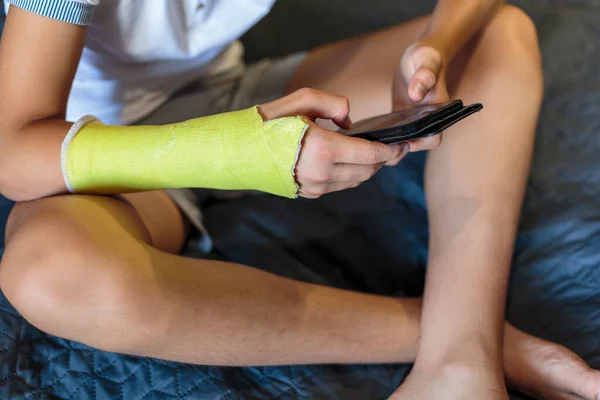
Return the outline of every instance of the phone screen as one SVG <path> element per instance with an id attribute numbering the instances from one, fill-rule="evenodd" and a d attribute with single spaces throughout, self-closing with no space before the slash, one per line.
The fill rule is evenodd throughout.
<path id="1" fill-rule="evenodd" d="M 455 102 L 448 102 L 438 104 L 428 105 L 411 109 L 403 110 L 383 115 L 373 117 L 358 121 L 353 124 L 351 129 L 343 131 L 344 134 L 351 135 L 399 126 L 406 125 L 416 121 Z"/>

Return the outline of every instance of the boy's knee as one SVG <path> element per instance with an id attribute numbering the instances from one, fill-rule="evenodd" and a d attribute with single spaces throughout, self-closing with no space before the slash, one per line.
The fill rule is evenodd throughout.
<path id="1" fill-rule="evenodd" d="M 109 337 L 104 338 L 94 335 L 95 324 L 117 325 L 127 318 L 136 320 L 134 313 L 137 308 L 131 305 L 134 277 L 128 275 L 125 258 L 95 238 L 92 231 L 55 208 L 50 207 L 45 210 L 37 209 L 33 209 L 23 214 L 24 209 L 17 207 L 13 220 L 12 233 L 0 266 L 0 286 L 9 301 L 31 324 L 50 334 L 75 340 L 107 350 L 118 351 L 118 344 Z"/>
<path id="2" fill-rule="evenodd" d="M 532 63 L 539 67 L 540 61 L 540 53 L 536 27 L 530 16 L 521 9 L 512 5 L 503 5 L 496 13 L 489 23 L 485 31 L 484 38 L 491 42 L 489 46 L 490 51 L 498 50 L 497 47 L 500 46 L 505 49 L 517 53 L 521 61 Z"/>
<path id="3" fill-rule="evenodd" d="M 479 42 L 473 55 L 479 68 L 488 71 L 487 78 L 500 79 L 509 84 L 513 83 L 526 92 L 533 104 L 539 102 L 543 93 L 543 77 L 540 52 L 535 25 L 529 16 L 519 8 L 511 5 L 504 5 L 496 13 L 483 30 Z"/>
<path id="4" fill-rule="evenodd" d="M 519 36 L 529 44 L 537 45 L 537 36 L 535 24 L 529 15 L 519 7 L 512 5 L 503 5 L 498 11 L 495 16 L 494 19 L 496 23 L 502 26 L 508 31 Z"/>

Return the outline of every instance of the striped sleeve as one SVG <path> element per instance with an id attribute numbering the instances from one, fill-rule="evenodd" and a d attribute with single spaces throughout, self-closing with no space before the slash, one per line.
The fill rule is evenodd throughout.
<path id="1" fill-rule="evenodd" d="M 94 10 L 98 4 L 99 0 L 7 0 L 11 6 L 15 6 L 42 16 L 48 17 L 53 19 L 78 25 L 89 26 L 92 22 Z"/>

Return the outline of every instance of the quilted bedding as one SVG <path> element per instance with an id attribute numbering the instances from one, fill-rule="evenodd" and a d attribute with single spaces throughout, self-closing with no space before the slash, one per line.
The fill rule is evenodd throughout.
<path id="1" fill-rule="evenodd" d="M 539 126 L 533 166 L 514 258 L 507 313 L 508 319 L 523 330 L 568 346 L 600 369 L 600 156 L 600 75 L 596 67 L 600 62 L 600 5 L 596 0 L 522 1 L 538 25 L 545 63 L 546 97 Z M 421 294 L 427 255 L 427 233 L 422 182 L 424 155 L 412 155 L 397 168 L 386 169 L 358 189 L 331 195 L 317 201 L 291 202 L 271 197 L 252 197 L 211 206 L 206 212 L 207 227 L 214 233 L 218 256 L 303 280 L 376 293 L 411 296 Z M 189 365 L 107 353 L 42 333 L 27 323 L 0 294 L 0 399 L 382 399 L 401 383 L 411 367 L 404 365 L 301 366 L 260 368 L 221 368 Z M 513 392 L 512 399 L 527 398 Z M 0 203 L 0 215 L 8 209 Z"/>

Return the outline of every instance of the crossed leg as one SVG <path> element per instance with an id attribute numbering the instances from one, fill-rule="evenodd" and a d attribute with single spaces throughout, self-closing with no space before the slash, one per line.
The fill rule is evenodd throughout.
<path id="1" fill-rule="evenodd" d="M 7 229 L 8 244 L 0 269 L 0 284 L 7 297 L 26 319 L 46 332 L 110 351 L 202 364 L 231 365 L 264 365 L 310 363 L 400 362 L 414 360 L 418 345 L 420 300 L 394 298 L 364 294 L 293 281 L 240 265 L 184 258 L 174 255 L 184 236 L 181 218 L 168 199 L 154 192 L 126 197 L 127 201 L 97 196 L 61 196 L 17 205 L 11 215 Z M 390 81 L 404 44 L 413 40 L 422 21 L 416 21 L 381 33 L 317 50 L 300 70 L 291 85 L 311 86 L 347 95 L 352 101 L 354 119 L 391 110 Z M 573 354 L 563 348 L 533 338 L 508 327 L 505 344 L 505 365 L 508 377 L 526 390 L 551 398 L 562 399 L 574 393 L 591 400 L 600 386 L 598 376 Z M 352 50 L 347 59 L 359 49 L 370 54 L 386 55 L 387 62 L 369 63 L 382 69 L 354 76 L 364 68 L 348 68 L 334 79 L 317 74 L 320 62 L 330 66 L 348 49 Z M 397 59 L 389 51 L 389 42 L 399 45 Z M 549 356 L 558 359 L 549 371 L 544 363 Z M 343 77 L 348 75 L 360 85 L 352 85 Z M 315 81 L 302 81 L 301 76 L 315 76 Z"/>
<path id="2" fill-rule="evenodd" d="M 490 139 L 498 144 L 493 150 L 483 144 L 471 143 L 472 154 L 487 154 L 482 157 L 501 157 L 502 142 L 520 142 L 522 146 L 513 146 L 511 151 L 530 148 L 527 138 L 531 138 L 535 128 L 535 119 L 541 96 L 541 75 L 535 27 L 527 15 L 515 7 L 504 6 L 483 30 L 463 49 L 450 66 L 448 74 L 448 88 L 452 98 L 462 98 L 466 103 L 481 102 L 486 106 L 485 116 L 450 129 L 446 134 L 451 135 L 459 129 L 467 134 L 479 135 L 481 143 Z M 406 89 L 393 86 L 392 79 L 399 71 L 399 61 L 405 49 L 418 39 L 426 27 L 429 17 L 425 17 L 385 30 L 370 36 L 368 40 L 359 38 L 326 46 L 312 53 L 289 83 L 289 91 L 304 87 L 310 87 L 349 97 L 352 120 L 358 120 L 387 112 L 395 108 L 406 108 L 395 91 Z M 589 370 L 578 357 L 562 348 L 552 346 L 527 335 L 508 325 L 505 329 L 505 361 L 510 360 L 513 346 L 521 348 L 527 356 L 506 369 L 508 379 L 524 390 L 548 398 L 557 399 L 596 398 L 600 389 L 600 374 Z M 522 380 L 526 368 L 538 375 L 528 381 Z M 445 384 L 441 397 L 451 395 L 452 390 Z M 578 376 L 576 372 L 582 368 L 589 372 Z M 557 362 L 565 367 L 558 373 Z M 432 382 L 426 378 L 425 385 L 433 386 Z M 527 157 L 527 150 L 523 150 L 523 157 Z M 544 378 L 553 377 L 542 384 Z"/>
<path id="3" fill-rule="evenodd" d="M 165 246 L 164 238 L 152 235 L 151 223 L 126 202 L 100 196 L 63 196 L 16 205 L 9 221 L 7 250 L 0 269 L 0 283 L 6 296 L 27 320 L 46 332 L 110 351 L 192 363 L 222 365 L 267 365 L 313 363 L 354 363 L 409 362 L 414 360 L 418 348 L 420 299 L 394 298 L 364 294 L 293 281 L 244 266 L 184 258 L 158 250 L 150 245 Z M 599 376 L 567 349 L 532 337 L 508 326 L 505 338 L 505 370 L 513 384 L 531 393 L 554 399 L 576 399 L 567 393 L 577 393 L 590 400 L 598 387 Z M 165 198 L 155 193 L 148 193 L 145 200 L 154 204 L 156 210 L 168 210 L 161 215 L 172 220 L 178 217 L 169 213 Z"/>

